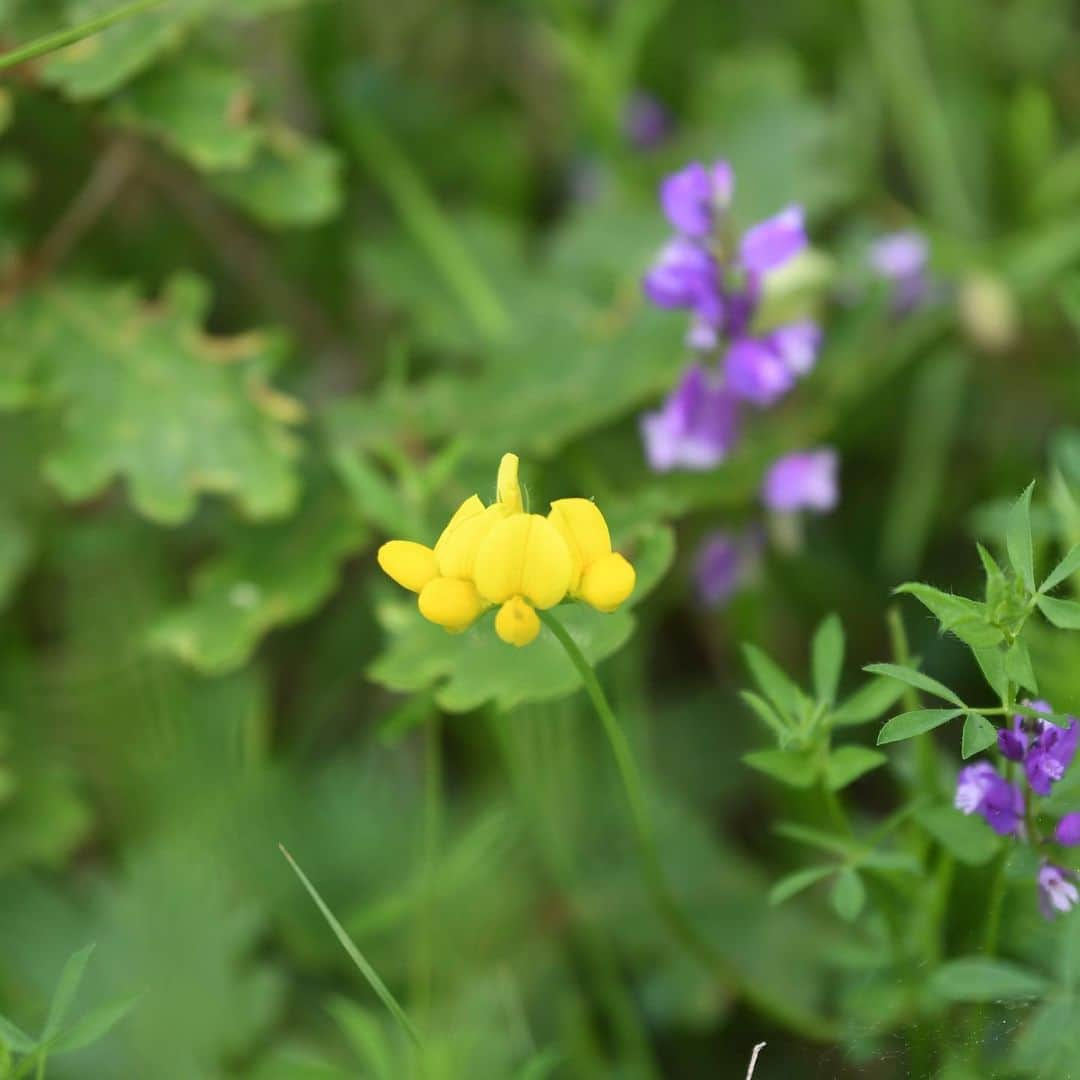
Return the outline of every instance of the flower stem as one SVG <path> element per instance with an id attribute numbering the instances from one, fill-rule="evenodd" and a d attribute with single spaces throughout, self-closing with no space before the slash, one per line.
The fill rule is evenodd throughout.
<path id="1" fill-rule="evenodd" d="M 161 4 L 165 0 L 136 0 L 71 28 L 43 36 L 0 56 L 0 71 L 7 68 L 65 47 L 97 33 L 118 22 L 149 10 Z"/>
<path id="2" fill-rule="evenodd" d="M 540 618 L 562 646 L 581 678 L 586 692 L 607 738 L 630 808 L 635 838 L 641 859 L 643 876 L 655 907 L 671 933 L 690 955 L 709 968 L 725 987 L 767 1016 L 805 1038 L 817 1041 L 833 1041 L 839 1036 L 836 1026 L 830 1021 L 775 998 L 750 984 L 687 919 L 672 891 L 660 860 L 641 776 L 628 741 L 591 666 L 569 632 L 553 614 L 541 610 Z"/>

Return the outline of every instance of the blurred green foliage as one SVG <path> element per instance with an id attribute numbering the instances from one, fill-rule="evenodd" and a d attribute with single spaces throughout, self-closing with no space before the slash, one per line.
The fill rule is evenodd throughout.
<path id="1" fill-rule="evenodd" d="M 972 596 L 980 587 L 969 536 L 1003 546 L 1009 494 L 1049 472 L 1031 520 L 1037 554 L 1079 542 L 1080 34 L 1071 0 L 737 0 L 397 0 L 166 0 L 159 7 L 0 75 L 0 1010 L 24 1031 L 41 1031 L 63 963 L 94 941 L 74 1020 L 137 994 L 134 1009 L 93 1044 L 48 1060 L 49 1077 L 249 1078 L 700 1077 L 743 1074 L 754 1042 L 768 1041 L 757 1075 L 972 1076 L 966 1036 L 880 960 L 881 926 L 855 923 L 874 873 L 852 866 L 823 890 L 775 822 L 822 827 L 817 804 L 771 779 L 791 765 L 760 757 L 760 704 L 741 702 L 740 640 L 752 639 L 789 671 L 811 670 L 815 695 L 852 723 L 881 715 L 852 696 L 858 666 L 891 655 L 883 614 L 892 585 L 911 577 Z M 455 639 L 425 624 L 375 569 L 373 547 L 387 535 L 427 539 L 471 491 L 488 496 L 494 462 L 516 450 L 535 504 L 566 493 L 597 497 L 642 578 L 632 613 L 571 616 L 647 771 L 661 854 L 680 902 L 742 981 L 820 1021 L 817 1031 L 787 1032 L 673 947 L 641 887 L 621 791 L 571 669 L 549 636 L 514 654 L 481 625 Z M 685 361 L 680 318 L 644 307 L 638 279 L 667 232 L 654 198 L 659 177 L 693 157 L 733 161 L 743 224 L 796 200 L 806 206 L 816 257 L 765 309 L 820 311 L 827 331 L 819 369 L 783 407 L 754 420 L 736 456 L 712 473 L 652 475 L 641 452 L 636 416 L 672 387 Z M 980 969 L 974 920 L 951 921 L 935 1000 L 969 1001 L 971 982 L 993 986 L 1014 1046 L 1001 1075 L 1064 1077 L 1075 1059 L 1077 918 L 1062 951 L 1019 888 L 1004 917 L 1016 954 Z M 772 543 L 759 576 L 721 613 L 702 610 L 688 577 L 701 533 L 754 519 L 762 469 L 779 453 L 826 440 L 842 450 L 842 507 L 794 544 Z M 931 239 L 937 302 L 899 322 L 864 270 L 868 242 L 907 225 Z M 867 824 L 886 816 L 914 762 L 901 751 L 884 762 L 850 730 L 832 778 Z M 283 842 L 425 1035 L 418 1059 L 349 962 L 276 849 Z M 996 844 L 942 802 L 918 812 L 939 853 L 958 860 L 952 911 L 976 907 Z M 113 0 L 0 0 L 0 43 L 7 49 L 112 9 Z M 1027 640 L 1044 693 L 1063 711 L 1080 709 L 1079 646 L 1038 626 Z M 927 669 L 961 692 L 981 681 L 965 650 L 906 600 L 912 645 Z M 626 142 L 622 110 L 638 88 L 660 97 L 675 118 L 669 141 L 647 153 Z M 847 630 L 846 661 L 828 631 L 810 653 L 814 629 L 834 610 Z M 938 746 L 942 776 L 961 760 L 954 737 Z"/>

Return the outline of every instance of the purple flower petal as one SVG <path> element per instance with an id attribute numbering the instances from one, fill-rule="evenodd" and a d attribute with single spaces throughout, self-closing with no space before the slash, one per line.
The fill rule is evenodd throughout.
<path id="1" fill-rule="evenodd" d="M 679 467 L 698 470 L 712 468 L 726 458 L 738 438 L 738 401 L 699 364 L 694 364 L 687 370 L 679 384 L 657 412 L 642 416 L 641 426 L 648 463 L 655 471 L 667 471 Z"/>
<path id="2" fill-rule="evenodd" d="M 960 770 L 958 776 L 954 805 L 965 814 L 969 815 L 977 813 L 1000 835 L 1018 834 L 1022 828 L 1024 809 L 1023 793 L 1019 787 L 1006 781 L 993 766 L 986 762 L 980 762 Z"/>
<path id="3" fill-rule="evenodd" d="M 707 606 L 714 607 L 724 604 L 739 588 L 745 579 L 753 554 L 748 549 L 748 540 L 725 531 L 717 531 L 706 536 L 697 552 L 694 574 L 699 596 Z"/>
<path id="4" fill-rule="evenodd" d="M 868 260 L 871 267 L 879 276 L 890 280 L 899 281 L 923 274 L 927 265 L 929 253 L 929 246 L 925 237 L 914 229 L 883 235 L 871 245 Z"/>
<path id="5" fill-rule="evenodd" d="M 751 338 L 741 338 L 733 343 L 727 352 L 724 368 L 728 386 L 735 395 L 760 407 L 771 406 L 788 392 L 795 384 L 795 376 L 780 354 L 768 342 Z"/>
<path id="6" fill-rule="evenodd" d="M 1032 790 L 1042 796 L 1048 796 L 1054 784 L 1062 778 L 1074 759 L 1080 739 L 1080 721 L 1071 717 L 1069 726 L 1063 730 L 1050 722 L 1042 722 L 1041 730 L 1031 745 L 1024 760 L 1025 773 Z M 1052 711 L 1045 702 L 1037 702 L 1032 705 L 1041 711 Z"/>
<path id="7" fill-rule="evenodd" d="M 1001 752 L 1007 759 L 1018 762 L 1023 760 L 1030 742 L 1023 728 L 1025 717 L 1018 715 L 1013 717 L 1012 726 L 998 731 L 998 745 Z"/>
<path id="8" fill-rule="evenodd" d="M 1058 843 L 1065 846 L 1080 846 L 1080 812 L 1075 812 L 1065 815 L 1059 822 L 1055 831 L 1055 838 Z"/>
<path id="9" fill-rule="evenodd" d="M 662 308 L 694 308 L 712 303 L 720 305 L 718 270 L 715 260 L 702 246 L 683 237 L 675 237 L 662 248 L 656 260 L 643 279 L 643 291 L 653 303 Z"/>
<path id="10" fill-rule="evenodd" d="M 769 335 L 769 342 L 781 358 L 792 375 L 801 377 L 809 373 L 815 365 L 822 340 L 822 332 L 819 326 L 811 320 L 801 320 L 778 328 Z"/>
<path id="11" fill-rule="evenodd" d="M 1075 882 L 1075 876 L 1068 871 L 1047 862 L 1040 869 L 1037 878 L 1040 909 L 1045 918 L 1051 919 L 1061 913 L 1066 913 L 1080 902 L 1080 893 Z"/>
<path id="12" fill-rule="evenodd" d="M 707 237 L 712 231 L 714 219 L 712 178 L 705 166 L 698 162 L 693 162 L 681 170 L 666 177 L 660 185 L 660 201 L 663 211 L 673 226 L 687 237 L 701 239 Z"/>
<path id="13" fill-rule="evenodd" d="M 811 451 L 791 453 L 777 460 L 767 472 L 761 495 L 766 506 L 775 511 L 790 512 L 804 509 L 825 512 L 834 509 L 838 502 L 839 494 L 837 475 L 839 462 L 838 454 L 830 448 L 819 448 Z"/>
<path id="14" fill-rule="evenodd" d="M 744 268 L 751 274 L 765 274 L 780 267 L 804 249 L 807 244 L 802 207 L 792 205 L 774 216 L 752 227 L 743 235 L 740 250 L 740 260 Z"/>

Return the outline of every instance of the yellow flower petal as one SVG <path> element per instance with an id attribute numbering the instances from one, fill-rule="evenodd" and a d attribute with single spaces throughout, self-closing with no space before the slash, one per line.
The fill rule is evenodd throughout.
<path id="1" fill-rule="evenodd" d="M 377 554 L 378 563 L 385 573 L 400 585 L 411 591 L 419 593 L 427 583 L 437 576 L 438 568 L 434 552 L 428 547 L 411 541 L 393 540 L 382 545 Z"/>
<path id="2" fill-rule="evenodd" d="M 591 564 L 586 570 L 581 579 L 578 595 L 588 604 L 603 612 L 612 612 L 622 604 L 632 593 L 636 579 L 636 574 L 631 564 L 620 553 L 610 553 Z"/>
<path id="3" fill-rule="evenodd" d="M 611 552 L 611 541 L 607 524 L 599 508 L 590 500 L 579 498 L 568 498 L 553 502 L 548 517 L 565 541 L 572 560 L 570 593 L 577 593 L 583 573 L 595 562 Z"/>
<path id="4" fill-rule="evenodd" d="M 519 459 L 515 454 L 505 453 L 501 460 L 497 476 L 497 501 L 505 506 L 511 513 L 520 513 L 523 509 L 522 498 L 518 478 Z"/>
<path id="5" fill-rule="evenodd" d="M 515 514 L 498 523 L 481 543 L 475 559 L 475 581 L 480 595 L 493 603 L 504 603 L 517 595 L 523 596 L 541 610 L 553 606 L 565 597 L 571 574 L 571 559 L 565 542 L 553 525 L 538 514 Z"/>
<path id="6" fill-rule="evenodd" d="M 420 593 L 418 604 L 420 612 L 426 619 L 456 633 L 465 629 L 483 612 L 485 606 L 471 582 L 440 577 L 436 577 L 427 584 Z"/>
<path id="7" fill-rule="evenodd" d="M 478 495 L 473 494 L 462 503 L 452 516 L 439 539 L 441 539 L 463 521 L 482 512 L 485 507 Z"/>
<path id="8" fill-rule="evenodd" d="M 467 580 L 473 577 L 477 553 L 480 545 L 485 538 L 498 523 L 506 518 L 509 512 L 503 505 L 496 503 L 475 514 L 460 517 L 445 530 L 435 547 L 435 554 L 440 574 L 445 577 Z"/>
<path id="9" fill-rule="evenodd" d="M 495 629 L 498 635 L 504 642 L 519 647 L 529 644 L 537 637 L 540 629 L 540 621 L 534 609 L 521 596 L 515 596 L 501 606 L 495 617 Z"/>

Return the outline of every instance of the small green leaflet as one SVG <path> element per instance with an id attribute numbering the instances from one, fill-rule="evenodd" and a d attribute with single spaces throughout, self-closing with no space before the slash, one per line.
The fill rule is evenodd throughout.
<path id="1" fill-rule="evenodd" d="M 802 711 L 803 694 L 798 687 L 762 650 L 751 644 L 744 644 L 743 651 L 748 666 L 760 689 L 785 720 L 796 720 L 800 718 Z"/>
<path id="2" fill-rule="evenodd" d="M 1080 602 L 1059 599 L 1041 595 L 1036 598 L 1037 605 L 1044 616 L 1056 627 L 1071 630 L 1080 629 Z"/>
<path id="3" fill-rule="evenodd" d="M 831 791 L 841 790 L 862 776 L 885 763 L 887 759 L 885 754 L 872 749 L 860 746 L 844 746 L 831 751 L 825 766 L 825 783 Z"/>
<path id="4" fill-rule="evenodd" d="M 1010 563 L 1014 571 L 1020 576 L 1030 593 L 1035 593 L 1034 563 L 1030 515 L 1030 507 L 1032 494 L 1035 484 L 1034 480 L 1027 488 L 1009 512 L 1006 529 L 1006 545 Z"/>
<path id="5" fill-rule="evenodd" d="M 850 867 L 843 870 L 838 876 L 831 893 L 830 900 L 835 911 L 844 920 L 850 922 L 856 919 L 864 907 L 866 899 L 866 889 L 861 877 L 857 871 Z"/>
<path id="6" fill-rule="evenodd" d="M 914 669 L 890 663 L 877 663 L 866 666 L 864 670 L 870 673 L 883 675 L 895 679 L 948 701 L 960 707 L 964 707 L 962 700 L 949 688 L 937 680 Z"/>
<path id="7" fill-rule="evenodd" d="M 807 788 L 813 785 L 820 772 L 820 762 L 807 752 L 775 749 L 747 753 L 743 758 L 744 763 L 790 786 L 801 788 Z"/>
<path id="8" fill-rule="evenodd" d="M 962 757 L 966 759 L 995 744 L 997 740 L 997 730 L 992 723 L 983 716 L 976 713 L 967 713 L 963 729 L 961 749 Z"/>
<path id="9" fill-rule="evenodd" d="M 924 709 L 903 713 L 889 720 L 882 728 L 878 735 L 877 744 L 882 745 L 907 739 L 927 732 L 961 715 L 962 709 Z"/>
<path id="10" fill-rule="evenodd" d="M 971 647 L 988 647 L 998 644 L 1003 638 L 1002 632 L 988 622 L 986 605 L 968 598 L 947 593 L 923 583 L 907 583 L 896 588 L 895 592 L 912 595 L 927 607 L 937 618 L 944 632 L 951 632 Z"/>
<path id="11" fill-rule="evenodd" d="M 1080 569 L 1080 544 L 1075 544 L 1061 561 L 1039 586 L 1039 593 L 1047 593 Z"/>
<path id="12" fill-rule="evenodd" d="M 1000 850 L 1002 840 L 979 818 L 965 815 L 949 804 L 922 808 L 914 817 L 946 851 L 965 864 L 975 866 L 982 865 L 990 861 Z"/>
<path id="13" fill-rule="evenodd" d="M 876 678 L 861 687 L 847 698 L 829 717 L 829 724 L 833 727 L 852 726 L 875 720 L 890 709 L 902 695 L 904 691 L 904 685 L 898 681 L 888 678 Z"/>
<path id="14" fill-rule="evenodd" d="M 836 866 L 827 865 L 807 868 L 792 873 L 783 878 L 774 885 L 769 894 L 769 903 L 773 906 L 777 906 L 785 902 L 827 876 L 835 872 Z"/>
<path id="15" fill-rule="evenodd" d="M 949 961 L 936 971 L 930 981 L 931 989 L 946 1000 L 958 1002 L 992 1002 L 1029 1000 L 1042 997 L 1050 985 L 1044 976 L 1003 960 L 974 956 Z"/>
<path id="16" fill-rule="evenodd" d="M 834 613 L 826 617 L 817 629 L 812 644 L 812 668 L 814 692 L 818 702 L 832 704 L 835 700 L 839 684 L 845 650 L 844 633 L 840 618 Z"/>

